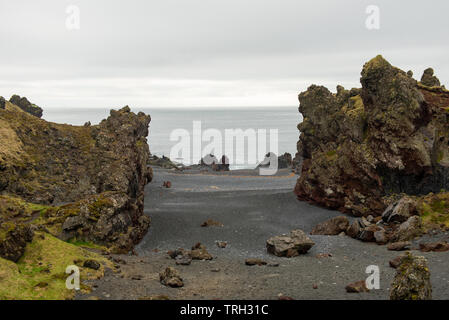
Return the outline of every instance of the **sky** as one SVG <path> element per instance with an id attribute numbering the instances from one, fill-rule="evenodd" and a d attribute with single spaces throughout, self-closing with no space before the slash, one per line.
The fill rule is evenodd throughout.
<path id="1" fill-rule="evenodd" d="M 99 0 L 0 0 L 0 95 L 8 98 L 13 94 L 25 95 L 33 102 L 45 108 L 111 108 L 127 105 L 143 108 L 208 107 L 294 106 L 298 104 L 297 95 L 311 84 L 325 85 L 333 92 L 338 83 L 348 88 L 359 86 L 360 73 L 364 63 L 378 54 L 382 55 L 394 65 L 406 71 L 411 69 L 418 80 L 425 68 L 432 66 L 443 84 L 449 85 L 449 42 L 446 37 L 449 30 L 449 2 L 445 0 L 422 1 L 376 0 L 318 0 L 312 1 L 290 0 L 131 0 L 124 1 Z M 371 5 L 378 6 L 379 28 L 367 28 L 366 21 L 374 16 L 365 10 Z"/>

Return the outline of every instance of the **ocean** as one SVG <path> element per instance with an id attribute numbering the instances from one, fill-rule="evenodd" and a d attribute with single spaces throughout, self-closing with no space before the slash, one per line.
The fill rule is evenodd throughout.
<path id="1" fill-rule="evenodd" d="M 227 155 L 230 159 L 231 169 L 241 169 L 254 168 L 263 159 L 263 155 L 271 151 L 277 154 L 289 153 L 294 156 L 299 135 L 297 124 L 302 121 L 302 117 L 298 110 L 297 106 L 287 107 L 220 108 L 165 108 L 132 109 L 133 113 L 141 111 L 151 116 L 150 131 L 148 141 L 151 153 L 158 156 L 171 156 L 172 160 L 188 165 L 197 163 L 194 154 L 193 146 L 198 144 L 202 135 L 204 140 L 201 144 L 201 151 L 203 155 L 210 152 L 204 149 L 211 141 L 215 142 L 214 146 L 221 145 L 221 153 L 219 147 L 212 150 L 218 157 L 230 150 Z M 43 118 L 48 121 L 76 125 L 82 125 L 88 121 L 95 125 L 109 115 L 109 109 L 102 109 L 74 108 L 72 109 L 45 109 Z M 226 133 L 231 129 L 241 129 L 248 134 L 255 134 L 257 148 L 253 141 L 246 139 L 244 144 L 238 144 L 235 138 Z M 172 156 L 171 152 L 181 140 L 185 142 L 189 141 L 189 150 L 185 152 L 181 151 Z M 277 148 L 274 143 L 270 143 L 270 139 L 276 139 L 275 133 L 270 135 L 270 129 L 277 129 Z M 170 135 L 179 133 L 178 140 L 170 141 Z M 201 126 L 201 131 L 193 130 L 194 126 Z M 214 137 L 214 139 L 209 138 L 204 135 Z"/>

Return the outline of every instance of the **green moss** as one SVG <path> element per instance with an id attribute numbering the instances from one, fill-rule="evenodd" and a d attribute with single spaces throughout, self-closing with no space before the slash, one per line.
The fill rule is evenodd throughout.
<path id="1" fill-rule="evenodd" d="M 36 233 L 33 242 L 27 246 L 24 256 L 19 261 L 17 264 L 0 258 L 0 299 L 15 299 L 20 300 L 39 299 L 52 300 L 71 299 L 74 295 L 74 291 L 66 288 L 65 282 L 68 275 L 65 272 L 68 265 L 79 265 L 81 273 L 81 281 L 96 278 L 103 276 L 105 265 L 111 268 L 111 263 L 106 259 L 98 254 L 86 250 L 76 246 L 62 241 L 47 234 L 41 233 Z M 93 259 L 99 261 L 103 266 L 97 271 L 82 267 L 82 262 L 89 259 Z"/>
<path id="2" fill-rule="evenodd" d="M 423 221 L 424 226 L 430 227 L 434 225 L 444 225 L 449 228 L 449 195 L 448 191 L 443 193 L 435 194 L 430 194 L 424 197 L 418 198 L 418 211 Z"/>
<path id="3" fill-rule="evenodd" d="M 102 210 L 105 208 L 109 208 L 113 206 L 113 204 L 111 200 L 107 198 L 102 195 L 100 195 L 97 199 L 97 200 L 90 204 L 88 208 L 89 208 L 90 213 L 93 214 L 94 217 L 99 218 L 101 215 Z"/>

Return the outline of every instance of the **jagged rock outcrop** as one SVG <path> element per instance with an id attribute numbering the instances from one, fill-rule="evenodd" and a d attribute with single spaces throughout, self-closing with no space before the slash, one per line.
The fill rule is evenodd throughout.
<path id="1" fill-rule="evenodd" d="M 276 156 L 277 158 L 277 167 L 278 169 L 282 169 L 289 168 L 293 166 L 293 161 L 292 157 L 290 153 L 285 153 L 282 155 L 278 156 L 278 158 L 275 153 L 271 152 L 270 151 L 267 155 L 266 153 L 264 160 L 256 167 L 259 168 L 261 167 L 266 168 L 270 166 L 271 161 L 272 157 L 274 160 Z"/>
<path id="2" fill-rule="evenodd" d="M 424 72 L 421 79 L 421 83 L 426 86 L 430 87 L 434 87 L 437 86 L 437 87 L 441 86 L 439 79 L 434 75 L 434 70 L 431 68 L 427 68 Z"/>
<path id="3" fill-rule="evenodd" d="M 34 104 L 33 104 L 25 97 L 21 97 L 17 95 L 13 95 L 10 99 L 9 101 L 20 108 L 24 111 L 36 117 L 41 118 L 43 114 L 43 109 L 38 106 Z"/>
<path id="4" fill-rule="evenodd" d="M 437 192 L 449 186 L 449 133 L 447 129 L 449 121 L 449 92 L 441 87 L 429 87 L 419 83 L 402 70 L 394 67 L 380 55 L 364 65 L 361 75 L 362 88 L 347 90 L 338 85 L 336 94 L 331 93 L 326 87 L 313 85 L 299 95 L 300 106 L 299 110 L 303 115 L 304 120 L 298 127 L 301 133 L 297 151 L 302 158 L 301 174 L 294 191 L 299 199 L 358 216 L 381 215 L 391 202 L 389 195 L 404 193 L 412 195 L 422 195 L 431 192 Z"/>
<path id="5" fill-rule="evenodd" d="M 5 109 L 6 100 L 4 99 L 5 98 L 0 96 L 0 109 Z"/>
<path id="6" fill-rule="evenodd" d="M 149 218 L 143 214 L 144 194 L 144 187 L 152 178 L 152 170 L 148 168 L 149 150 L 146 139 L 150 117 L 143 113 L 133 114 L 127 106 L 118 111 L 112 110 L 109 117 L 98 125 L 88 126 L 75 126 L 50 123 L 22 111 L 16 106 L 7 101 L 5 110 L 0 110 L 0 194 L 17 196 L 29 202 L 51 206 L 42 214 L 42 218 L 32 222 L 41 225 L 63 239 L 71 238 L 84 239 L 114 246 L 117 251 L 127 251 L 142 238 L 149 226 Z"/>
<path id="7" fill-rule="evenodd" d="M 32 241 L 34 233 L 29 225 L 9 223 L 5 223 L 0 226 L 0 257 L 15 262 L 17 262 L 23 254 L 26 248 L 26 244 Z"/>

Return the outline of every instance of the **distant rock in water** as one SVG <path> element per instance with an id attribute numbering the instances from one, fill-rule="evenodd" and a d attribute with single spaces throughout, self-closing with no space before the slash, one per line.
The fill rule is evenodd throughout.
<path id="1" fill-rule="evenodd" d="M 228 171 L 230 170 L 229 159 L 224 155 L 222 156 L 220 161 L 212 154 L 210 154 L 203 157 L 200 162 L 200 166 L 202 167 L 206 167 L 210 168 L 214 171 Z"/>
<path id="2" fill-rule="evenodd" d="M 145 234 L 151 221 L 143 212 L 144 194 L 144 186 L 152 180 L 152 171 L 147 165 L 150 153 L 146 138 L 148 134 L 148 128 L 151 118 L 143 113 L 133 114 L 128 106 L 117 111 L 111 110 L 109 117 L 98 125 L 88 126 L 73 126 L 46 122 L 21 110 L 8 101 L 5 110 L 0 110 L 0 194 L 20 198 L 27 202 L 45 204 L 45 213 L 33 223 L 47 229 L 54 235 L 66 240 L 73 238 L 110 245 L 118 252 L 124 252 L 131 249 Z"/>
<path id="3" fill-rule="evenodd" d="M 332 93 L 325 87 L 313 85 L 299 95 L 300 104 L 299 108 L 304 120 L 298 127 L 301 133 L 298 145 L 298 156 L 303 160 L 295 160 L 301 163 L 301 174 L 294 191 L 299 199 L 358 216 L 380 216 L 391 202 L 389 196 L 401 193 L 412 195 L 423 195 L 449 188 L 449 135 L 447 129 L 449 121 L 449 92 L 442 87 L 428 87 L 420 84 L 405 72 L 393 66 L 380 55 L 364 65 L 361 75 L 362 88 L 347 90 L 339 86 L 336 94 Z M 433 76 L 433 72 L 427 72 L 426 76 Z M 429 85 L 438 83 L 425 81 Z"/>
<path id="4" fill-rule="evenodd" d="M 24 111 L 30 114 L 39 118 L 41 118 L 43 114 L 43 112 L 42 108 L 41 108 L 36 105 L 29 102 L 27 98 L 25 97 L 21 97 L 17 95 L 13 95 L 10 99 L 9 101 L 20 108 Z"/>
<path id="5" fill-rule="evenodd" d="M 293 164 L 293 162 L 292 157 L 290 153 L 284 153 L 284 154 L 278 157 L 277 158 L 278 163 L 276 168 L 280 169 L 291 168 Z M 271 159 L 272 157 L 276 157 L 276 153 L 271 152 L 266 155 L 264 160 L 257 166 L 257 168 L 264 167 L 269 167 L 271 163 Z"/>

